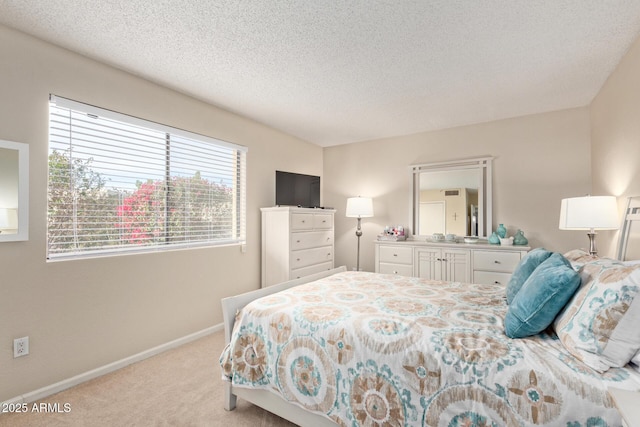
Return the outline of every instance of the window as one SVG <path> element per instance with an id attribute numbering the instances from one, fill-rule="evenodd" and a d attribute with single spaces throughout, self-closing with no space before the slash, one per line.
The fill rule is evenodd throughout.
<path id="1" fill-rule="evenodd" d="M 246 199 L 245 186 L 247 148 L 233 144 L 51 95 L 49 115 L 48 204 L 47 257 L 53 259 L 120 253 L 127 251 L 152 251 L 194 246 L 244 243 Z"/>

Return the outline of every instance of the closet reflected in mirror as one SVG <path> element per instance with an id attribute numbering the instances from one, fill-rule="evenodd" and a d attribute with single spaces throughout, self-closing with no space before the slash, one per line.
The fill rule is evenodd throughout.
<path id="1" fill-rule="evenodd" d="M 417 237 L 429 237 L 436 233 L 446 235 L 486 237 L 491 230 L 491 157 L 415 165 L 411 166 L 412 170 L 412 214 L 413 234 Z"/>
<path id="2" fill-rule="evenodd" d="M 0 140 L 0 242 L 28 240 L 28 186 L 29 176 L 28 165 L 29 153 L 27 144 Z"/>

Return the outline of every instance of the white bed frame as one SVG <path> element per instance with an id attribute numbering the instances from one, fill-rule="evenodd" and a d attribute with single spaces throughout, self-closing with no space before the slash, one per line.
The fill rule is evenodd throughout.
<path id="1" fill-rule="evenodd" d="M 315 413 L 309 412 L 296 404 L 287 401 L 271 391 L 235 387 L 229 382 L 225 382 L 224 408 L 229 411 L 236 409 L 236 402 L 239 397 L 283 418 L 299 425 L 314 427 L 326 427 L 330 426 L 335 427 L 336 423 L 323 416 Z M 251 301 L 296 286 L 338 273 L 346 271 L 346 267 L 342 266 L 334 269 L 246 293 L 239 295 L 222 299 L 222 306 L 225 334 L 225 343 L 229 343 L 231 339 L 236 313 Z"/>
<path id="2" fill-rule="evenodd" d="M 627 198 L 627 202 L 623 217 L 617 251 L 616 257 L 620 260 L 627 260 L 628 252 L 628 243 L 630 239 L 640 239 L 639 233 L 638 229 L 633 227 L 640 226 L 640 196 L 636 196 Z M 633 253 L 628 256 L 636 256 L 638 255 Z"/>

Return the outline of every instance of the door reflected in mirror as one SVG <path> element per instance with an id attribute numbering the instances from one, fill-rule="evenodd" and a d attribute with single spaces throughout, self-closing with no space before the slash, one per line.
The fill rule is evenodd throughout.
<path id="1" fill-rule="evenodd" d="M 28 240 L 28 144 L 0 140 L 0 242 L 7 241 L 13 241 Z"/>
<path id="2" fill-rule="evenodd" d="M 486 237 L 491 225 L 491 158 L 474 159 L 418 165 L 412 166 L 413 172 L 413 223 L 414 235 L 427 237 L 433 234 Z"/>

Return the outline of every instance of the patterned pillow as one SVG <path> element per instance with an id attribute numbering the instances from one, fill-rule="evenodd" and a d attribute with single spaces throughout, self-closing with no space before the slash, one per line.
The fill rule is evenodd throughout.
<path id="1" fill-rule="evenodd" d="M 506 287 L 506 301 L 509 306 L 518 292 L 537 267 L 552 255 L 552 253 L 543 248 L 536 248 L 526 254 L 518 264 L 515 269 Z"/>
<path id="2" fill-rule="evenodd" d="M 580 268 L 581 286 L 569 303 L 555 320 L 554 325 L 556 333 L 567 350 L 590 367 L 600 372 L 604 372 L 610 367 L 620 367 L 626 365 L 640 349 L 640 298 L 635 298 L 640 292 L 640 265 L 630 265 L 610 259 L 603 258 L 588 262 Z"/>
<path id="3" fill-rule="evenodd" d="M 635 369 L 640 372 L 640 350 L 632 357 L 631 361 L 634 365 L 634 369 Z M 626 260 L 628 261 L 623 261 L 623 264 L 628 265 L 636 265 L 640 264 L 640 260 Z"/>
<path id="4" fill-rule="evenodd" d="M 573 268 L 577 271 L 584 265 L 591 262 L 601 259 L 596 256 L 592 255 L 585 251 L 581 249 L 574 249 L 564 254 L 564 256 L 571 264 Z"/>

